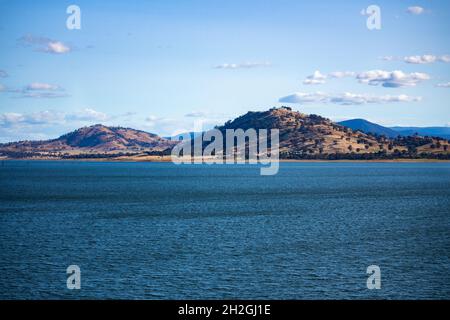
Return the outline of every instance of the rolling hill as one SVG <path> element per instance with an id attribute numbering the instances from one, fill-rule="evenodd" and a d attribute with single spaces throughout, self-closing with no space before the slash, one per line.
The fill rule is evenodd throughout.
<path id="1" fill-rule="evenodd" d="M 129 128 L 117 127 L 109 127 L 99 124 L 87 127 L 84 127 L 61 136 L 57 139 L 42 141 L 23 141 L 4 144 L 0 144 L 0 153 L 7 156 L 18 157 L 31 157 L 36 155 L 53 157 L 58 156 L 63 156 L 96 155 L 103 154 L 114 155 L 126 153 L 149 152 L 162 152 L 173 147 L 174 142 L 146 132 Z"/>

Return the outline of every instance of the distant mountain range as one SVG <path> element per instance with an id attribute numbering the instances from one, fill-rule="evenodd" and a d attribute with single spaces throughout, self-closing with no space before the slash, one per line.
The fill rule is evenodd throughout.
<path id="1" fill-rule="evenodd" d="M 294 111 L 288 107 L 282 107 L 260 112 L 249 112 L 216 128 L 224 132 L 228 129 L 279 129 L 280 137 L 280 157 L 290 159 L 376 159 L 399 158 L 450 158 L 449 142 L 439 137 L 406 136 L 398 137 L 400 131 L 380 126 L 362 119 L 358 119 L 335 123 L 330 120 L 317 115 L 309 115 Z M 109 127 L 98 124 L 73 131 L 56 139 L 43 141 L 25 141 L 0 144 L 0 158 L 27 158 L 50 159 L 95 158 L 137 159 L 145 160 L 147 156 L 156 156 L 170 155 L 170 151 L 177 142 L 154 134 L 129 128 L 117 127 Z M 201 139 L 203 134 L 191 132 L 191 139 Z M 403 128 L 415 132 L 419 131 L 415 128 Z"/>
<path id="2" fill-rule="evenodd" d="M 368 121 L 363 119 L 351 119 L 353 120 L 348 120 L 340 122 L 337 124 L 350 128 L 355 131 L 359 130 L 365 133 L 371 134 L 384 135 L 391 138 L 396 138 L 400 133 L 394 130 Z"/>
<path id="3" fill-rule="evenodd" d="M 396 131 L 403 136 L 409 136 L 417 134 L 421 136 L 427 136 L 440 137 L 449 140 L 450 138 L 450 127 L 391 127 L 391 129 Z"/>
<path id="4" fill-rule="evenodd" d="M 416 134 L 420 136 L 439 137 L 445 139 L 450 139 L 450 127 L 402 127 L 398 126 L 394 127 L 385 127 L 368 121 L 363 119 L 353 119 L 344 121 L 338 123 L 342 125 L 350 128 L 354 130 L 358 130 L 367 133 L 375 134 L 380 135 L 384 135 L 391 138 L 395 138 L 400 135 L 401 136 L 412 136 Z"/>

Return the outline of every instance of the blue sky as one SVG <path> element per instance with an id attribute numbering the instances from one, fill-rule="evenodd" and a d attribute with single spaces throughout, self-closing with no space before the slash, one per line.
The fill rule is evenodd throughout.
<path id="1" fill-rule="evenodd" d="M 219 124 L 251 110 L 261 110 L 287 104 L 305 113 L 316 113 L 336 120 L 363 118 L 385 125 L 445 126 L 450 124 L 449 108 L 450 92 L 450 2 L 433 0 L 413 1 L 301 1 L 297 0 L 165 1 L 50 1 L 0 0 L 0 142 L 22 139 L 42 139 L 51 138 L 82 126 L 98 123 L 128 126 L 164 135 Z M 367 15 L 360 13 L 372 3 L 381 8 L 381 30 L 369 30 L 366 26 Z M 81 30 L 70 30 L 66 28 L 67 8 L 71 3 L 81 8 Z"/>

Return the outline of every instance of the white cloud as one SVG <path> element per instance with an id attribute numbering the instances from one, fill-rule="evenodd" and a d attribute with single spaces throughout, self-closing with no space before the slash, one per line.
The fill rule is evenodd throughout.
<path id="1" fill-rule="evenodd" d="M 59 41 L 51 41 L 47 43 L 47 47 L 45 49 L 47 52 L 57 54 L 63 54 L 71 51 L 71 48 L 63 43 Z"/>
<path id="2" fill-rule="evenodd" d="M 8 77 L 8 73 L 6 71 L 2 70 L 0 70 L 0 78 L 4 78 Z"/>
<path id="3" fill-rule="evenodd" d="M 34 113 L 30 116 L 27 116 L 27 118 L 30 123 L 39 124 L 59 123 L 64 120 L 64 115 L 62 112 L 46 111 L 41 111 L 43 112 L 38 112 Z"/>
<path id="4" fill-rule="evenodd" d="M 338 79 L 348 77 L 353 77 L 357 74 L 355 72 L 349 71 L 335 71 L 337 72 L 332 72 L 328 75 L 332 78 L 336 78 Z"/>
<path id="5" fill-rule="evenodd" d="M 450 82 L 446 82 L 448 83 L 440 83 L 435 86 L 437 87 L 446 88 L 450 88 Z"/>
<path id="6" fill-rule="evenodd" d="M 35 82 L 30 84 L 26 87 L 26 90 L 31 90 L 29 91 L 38 90 L 48 90 L 52 91 L 55 90 L 59 90 L 60 88 L 59 86 L 46 83 Z"/>
<path id="7" fill-rule="evenodd" d="M 360 83 L 372 85 L 376 86 L 381 85 L 384 87 L 392 88 L 401 87 L 413 87 L 423 81 L 431 79 L 428 74 L 415 72 L 416 73 L 405 73 L 399 70 L 393 71 L 373 70 L 369 71 L 360 73 L 356 76 Z"/>
<path id="8" fill-rule="evenodd" d="M 444 55 L 442 56 L 441 56 L 437 59 L 440 61 L 446 63 L 450 63 L 450 55 Z"/>
<path id="9" fill-rule="evenodd" d="M 308 76 L 303 82 L 303 84 L 307 85 L 311 85 L 324 84 L 327 78 L 327 76 L 322 74 L 320 71 L 315 71 L 312 75 Z"/>
<path id="10" fill-rule="evenodd" d="M 70 114 L 65 115 L 65 119 L 71 121 L 105 121 L 109 119 L 108 115 L 104 114 L 106 113 L 99 112 L 93 109 L 87 108 L 84 109 Z"/>
<path id="11" fill-rule="evenodd" d="M 14 98 L 62 98 L 70 96 L 66 93 L 65 93 L 63 88 L 58 85 L 51 84 L 38 82 L 35 82 L 28 85 L 21 89 L 13 88 L 7 88 L 0 85 L 0 91 L 18 94 L 12 97 Z"/>
<path id="12" fill-rule="evenodd" d="M 38 125 L 61 124 L 69 122 L 84 122 L 105 121 L 111 118 L 104 113 L 88 108 L 74 112 L 66 113 L 57 111 L 49 110 L 30 113 L 18 113 L 12 112 L 0 114 L 0 125 L 8 127 L 18 125 Z"/>
<path id="13" fill-rule="evenodd" d="M 161 119 L 161 118 L 151 115 L 149 116 L 145 119 L 145 121 L 150 122 L 154 122 L 160 119 Z"/>
<path id="14" fill-rule="evenodd" d="M 0 124 L 3 126 L 8 127 L 20 125 L 34 125 L 39 124 L 39 125 L 43 124 L 60 123 L 64 121 L 64 114 L 60 112 L 50 111 L 41 111 L 37 112 L 28 114 L 16 113 L 12 112 L 8 113 L 0 114 Z"/>
<path id="15" fill-rule="evenodd" d="M 267 67 L 271 66 L 271 62 L 247 62 L 243 63 L 228 63 L 217 65 L 213 68 L 218 69 L 248 69 L 262 67 Z"/>
<path id="16" fill-rule="evenodd" d="M 407 13 L 415 15 L 419 15 L 425 12 L 425 9 L 423 7 L 417 6 L 411 6 L 409 7 L 408 7 L 406 11 L 407 11 Z"/>
<path id="17" fill-rule="evenodd" d="M 0 84 L 0 92 L 2 92 L 6 90 L 6 87 L 4 85 Z"/>
<path id="18" fill-rule="evenodd" d="M 159 117 L 151 115 L 145 119 L 145 123 L 142 125 L 145 130 L 153 132 L 158 132 L 162 136 L 172 136 L 173 132 L 187 132 L 189 127 L 185 121 L 179 119 Z"/>
<path id="19" fill-rule="evenodd" d="M 382 60 L 387 61 L 392 61 L 397 60 L 397 58 L 393 56 L 385 56 L 381 57 Z"/>
<path id="20" fill-rule="evenodd" d="M 327 103 L 329 100 L 329 95 L 325 93 L 322 92 L 308 93 L 297 92 L 288 96 L 280 98 L 278 102 L 285 103 L 299 103 L 297 104 L 304 103 Z"/>
<path id="21" fill-rule="evenodd" d="M 50 38 L 35 36 L 29 34 L 22 37 L 18 39 L 18 43 L 24 46 L 33 47 L 36 51 L 48 53 L 53 54 L 64 54 L 69 52 L 73 49 L 70 46 L 60 41 L 50 39 Z"/>
<path id="22" fill-rule="evenodd" d="M 437 62 L 450 63 L 450 55 L 440 55 L 425 54 L 423 55 L 416 55 L 400 57 L 389 56 L 381 57 L 382 60 L 387 61 L 397 61 L 401 60 L 409 64 L 429 64 Z"/>
<path id="23" fill-rule="evenodd" d="M 0 114 L 0 124 L 3 126 L 8 126 L 12 124 L 18 123 L 23 121 L 24 117 L 23 115 L 19 113 L 15 113 L 11 112 L 12 113 L 8 113 Z"/>
<path id="24" fill-rule="evenodd" d="M 384 87 L 392 88 L 401 87 L 413 87 L 423 81 L 431 79 L 428 74 L 415 72 L 416 73 L 407 73 L 398 70 L 394 71 L 374 70 L 364 72 L 342 71 L 331 72 L 327 76 L 317 71 L 312 75 L 308 76 L 306 80 L 302 83 L 307 84 L 324 84 L 326 79 L 340 79 L 348 77 L 353 78 L 353 77 L 361 83 L 372 85 L 381 85 Z"/>
<path id="25" fill-rule="evenodd" d="M 279 103 L 288 103 L 299 104 L 316 103 L 325 104 L 329 103 L 341 105 L 352 105 L 373 104 L 377 104 L 399 102 L 417 102 L 423 99 L 420 97 L 413 97 L 405 95 L 398 95 L 394 96 L 390 95 L 376 96 L 364 94 L 356 94 L 347 92 L 339 94 L 329 94 L 321 92 L 316 92 L 314 93 L 296 93 L 279 99 Z"/>
<path id="26" fill-rule="evenodd" d="M 41 82 L 33 82 L 25 87 L 25 88 L 21 90 L 17 89 L 12 89 L 8 91 L 17 93 L 21 94 L 15 98 L 48 98 L 46 99 L 55 98 L 64 98 L 70 96 L 64 92 L 64 89 L 57 85 Z"/>
<path id="27" fill-rule="evenodd" d="M 424 55 L 420 56 L 416 55 L 417 56 L 410 56 L 404 57 L 404 61 L 408 63 L 415 64 L 427 64 L 436 62 L 437 58 L 436 56 L 432 55 Z"/>

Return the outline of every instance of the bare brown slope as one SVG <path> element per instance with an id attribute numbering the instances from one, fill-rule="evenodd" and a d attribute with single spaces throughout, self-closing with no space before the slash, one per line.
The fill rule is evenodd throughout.
<path id="1" fill-rule="evenodd" d="M 157 135 L 134 129 L 118 127 L 109 127 L 101 125 L 95 125 L 81 128 L 53 140 L 39 141 L 26 141 L 4 144 L 0 146 L 0 151 L 8 153 L 18 152 L 21 153 L 41 153 L 45 154 L 52 153 L 67 153 L 71 154 L 94 153 L 111 153 L 147 151 L 162 151 L 172 147 L 174 143 Z"/>

